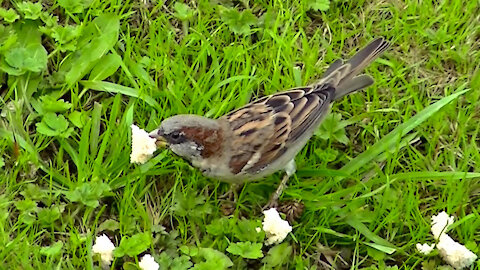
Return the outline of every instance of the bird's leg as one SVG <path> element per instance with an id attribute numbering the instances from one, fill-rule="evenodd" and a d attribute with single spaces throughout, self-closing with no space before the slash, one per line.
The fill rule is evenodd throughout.
<path id="1" fill-rule="evenodd" d="M 278 186 L 276 190 L 272 195 L 269 201 L 264 207 L 264 209 L 273 208 L 277 207 L 278 205 L 278 200 L 280 196 L 285 188 L 287 183 L 290 176 L 294 174 L 296 170 L 296 165 L 294 160 L 293 159 L 286 165 L 285 170 L 286 174 L 284 176 L 282 180 Z"/>
<path id="2" fill-rule="evenodd" d="M 232 215 L 235 212 L 238 199 L 238 193 L 239 189 L 241 189 L 242 185 L 240 184 L 231 184 L 229 190 L 225 193 L 217 198 L 221 199 L 220 206 L 221 210 L 223 214 L 223 215 L 228 216 Z"/>
<path id="3" fill-rule="evenodd" d="M 237 184 L 231 184 L 229 190 L 225 193 L 223 195 L 219 196 L 219 199 L 230 201 L 236 203 L 236 202 L 238 198 L 238 191 L 241 187 L 241 185 Z"/>
<path id="4" fill-rule="evenodd" d="M 283 192 L 283 191 L 286 186 L 287 181 L 288 183 L 289 175 L 287 174 L 285 174 L 281 182 L 278 186 L 276 190 L 271 196 L 268 203 L 264 206 L 264 209 L 276 208 L 278 205 L 278 199 Z"/>

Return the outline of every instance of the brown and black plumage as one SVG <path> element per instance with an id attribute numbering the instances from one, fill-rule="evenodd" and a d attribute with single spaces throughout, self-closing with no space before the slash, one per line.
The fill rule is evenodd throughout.
<path id="1" fill-rule="evenodd" d="M 233 183 L 241 183 L 248 180 L 259 179 L 280 170 L 286 170 L 288 176 L 295 171 L 294 158 L 311 137 L 329 111 L 333 102 L 349 94 L 369 86 L 375 81 L 369 76 L 361 73 L 367 65 L 371 63 L 389 47 L 389 43 L 382 38 L 378 38 L 359 51 L 349 61 L 338 60 L 331 64 L 319 81 L 308 86 L 291 89 L 258 99 L 217 119 L 211 119 L 194 115 L 177 115 L 164 120 L 158 129 L 152 132 L 151 136 L 167 143 L 172 151 L 190 161 L 192 165 L 199 168 L 207 176 Z"/>

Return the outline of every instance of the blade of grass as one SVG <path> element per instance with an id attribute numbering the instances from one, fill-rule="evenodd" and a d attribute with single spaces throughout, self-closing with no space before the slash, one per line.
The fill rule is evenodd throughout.
<path id="1" fill-rule="evenodd" d="M 410 119 L 396 128 L 372 146 L 349 162 L 340 169 L 340 171 L 349 175 L 370 162 L 386 150 L 392 148 L 397 141 L 399 137 L 402 137 L 422 123 L 446 105 L 468 91 L 470 90 L 468 89 L 457 92 L 449 96 L 445 97 L 433 104 L 427 107 Z"/>
<path id="2" fill-rule="evenodd" d="M 149 105 L 158 109 L 162 108 L 153 98 L 148 95 L 144 93 L 140 93 L 140 91 L 133 88 L 124 86 L 117 84 L 112 83 L 103 81 L 81 81 L 81 84 L 85 87 L 89 88 L 93 90 L 106 92 L 111 93 L 118 93 L 124 95 L 141 99 Z"/>
<path id="3" fill-rule="evenodd" d="M 371 245 L 370 246 L 388 254 L 392 254 L 394 252 L 399 248 L 397 247 L 386 240 L 380 237 L 367 228 L 368 227 L 354 216 L 350 214 L 350 216 L 345 219 L 347 220 L 345 220 L 347 224 L 354 228 L 363 235 L 369 240 L 374 241 L 375 245 L 364 243 L 369 245 Z"/>
<path id="4" fill-rule="evenodd" d="M 383 177 L 382 182 L 386 182 L 385 184 L 374 190 L 370 192 L 357 197 L 357 199 L 361 199 L 374 196 L 374 195 L 379 193 L 385 189 L 386 187 L 399 180 L 409 180 L 413 181 L 417 179 L 427 179 L 431 180 L 438 179 L 459 180 L 464 179 L 480 178 L 480 173 L 458 172 L 410 172 L 408 173 L 401 173 L 393 175 Z"/>
<path id="5" fill-rule="evenodd" d="M 94 104 L 94 108 L 92 112 L 92 123 L 90 137 L 90 155 L 94 157 L 97 153 L 98 149 L 98 143 L 100 134 L 101 116 L 102 108 L 102 104 L 95 102 Z"/>

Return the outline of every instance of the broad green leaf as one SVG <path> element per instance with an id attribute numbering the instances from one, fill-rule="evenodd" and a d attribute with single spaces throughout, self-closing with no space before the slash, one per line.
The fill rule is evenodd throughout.
<path id="1" fill-rule="evenodd" d="M 395 146 L 399 139 L 415 128 L 433 115 L 443 107 L 465 93 L 470 90 L 461 90 L 449 96 L 445 97 L 431 105 L 428 106 L 404 123 L 400 125 L 369 148 L 346 164 L 340 169 L 343 173 L 350 174 L 354 172 L 363 166 L 369 163 L 383 152 Z"/>
<path id="2" fill-rule="evenodd" d="M 182 253 L 192 257 L 198 256 L 199 250 L 199 248 L 194 246 L 189 246 L 183 245 L 179 247 L 179 249 Z"/>
<path id="3" fill-rule="evenodd" d="M 70 86 L 76 83 L 88 73 L 93 67 L 108 51 L 112 49 L 115 43 L 117 42 L 120 25 L 118 16 L 111 14 L 105 14 L 96 18 L 85 27 L 80 38 L 79 38 L 77 46 L 80 49 L 76 51 L 65 60 L 59 68 L 58 73 L 65 76 L 65 82 Z"/>
<path id="4" fill-rule="evenodd" d="M 258 24 L 263 28 L 269 28 L 274 26 L 278 16 L 280 15 L 273 11 L 273 9 L 268 9 L 258 20 Z M 297 85 L 297 80 L 296 83 Z"/>
<path id="5" fill-rule="evenodd" d="M 63 246 L 63 242 L 59 241 L 57 241 L 57 242 L 50 246 L 44 247 L 41 248 L 40 253 L 41 254 L 47 256 L 55 256 L 60 254 L 62 250 Z"/>
<path id="6" fill-rule="evenodd" d="M 238 242 L 236 243 L 232 243 L 228 246 L 227 251 L 232 254 L 241 256 L 243 258 L 251 259 L 255 259 L 262 258 L 263 256 L 262 249 L 261 251 L 263 245 L 262 243 L 242 242 Z"/>
<path id="7" fill-rule="evenodd" d="M 118 54 L 114 53 L 110 53 L 110 54 L 105 55 L 95 66 L 91 72 L 89 78 L 90 81 L 101 81 L 107 78 L 115 73 L 118 69 L 122 63 L 122 59 Z"/>
<path id="8" fill-rule="evenodd" d="M 0 168 L 2 168 L 5 164 L 4 159 L 1 155 L 0 157 Z"/>
<path id="9" fill-rule="evenodd" d="M 37 132 L 38 132 L 45 135 L 50 136 L 57 136 L 61 134 L 61 132 L 57 130 L 55 130 L 49 127 L 46 123 L 42 121 L 43 122 L 37 123 L 36 124 Z"/>
<path id="10" fill-rule="evenodd" d="M 265 266 L 270 267 L 272 268 L 281 266 L 288 262 L 290 260 L 292 251 L 292 247 L 287 243 L 283 243 L 272 247 L 268 252 L 268 253 L 262 261 L 265 265 Z"/>
<path id="11" fill-rule="evenodd" d="M 17 35 L 14 30 L 13 27 L 9 26 L 4 26 L 0 24 L 0 52 L 3 52 L 7 50 L 15 44 L 17 40 Z"/>
<path id="12" fill-rule="evenodd" d="M 79 128 L 83 128 L 89 120 L 89 118 L 86 112 L 74 111 L 68 115 L 68 119 L 72 122 L 72 124 Z"/>
<path id="13" fill-rule="evenodd" d="M 331 148 L 321 149 L 323 148 L 318 148 L 314 150 L 315 155 L 316 155 L 323 161 L 328 163 L 329 162 L 336 160 L 337 157 L 339 153 L 337 150 Z"/>
<path id="14" fill-rule="evenodd" d="M 124 236 L 121 240 L 120 245 L 114 251 L 114 257 L 123 257 L 125 254 L 132 257 L 137 255 L 148 249 L 151 243 L 151 235 L 146 232 L 143 233 L 139 233 L 134 235 L 130 237 Z"/>
<path id="15" fill-rule="evenodd" d="M 137 270 L 139 269 L 136 263 L 130 262 L 124 262 L 121 269 L 126 270 Z"/>
<path id="16" fill-rule="evenodd" d="M 49 32 L 51 28 L 52 29 L 58 25 L 58 16 L 57 16 L 50 14 L 43 13 L 41 18 L 44 23 L 45 27 L 42 27 L 42 31 L 47 32 Z"/>
<path id="17" fill-rule="evenodd" d="M 37 218 L 37 216 L 35 212 L 23 212 L 22 214 L 21 212 L 18 218 L 18 221 L 25 224 L 30 225 L 34 224 L 36 222 Z"/>

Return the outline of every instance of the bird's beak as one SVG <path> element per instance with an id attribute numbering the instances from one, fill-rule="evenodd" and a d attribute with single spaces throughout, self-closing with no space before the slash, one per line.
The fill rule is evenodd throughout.
<path id="1" fill-rule="evenodd" d="M 162 136 L 162 132 L 159 132 L 159 129 L 156 129 L 149 133 L 149 135 L 150 137 L 156 139 L 156 144 L 157 148 L 163 148 L 168 147 L 168 143 L 166 139 Z"/>

